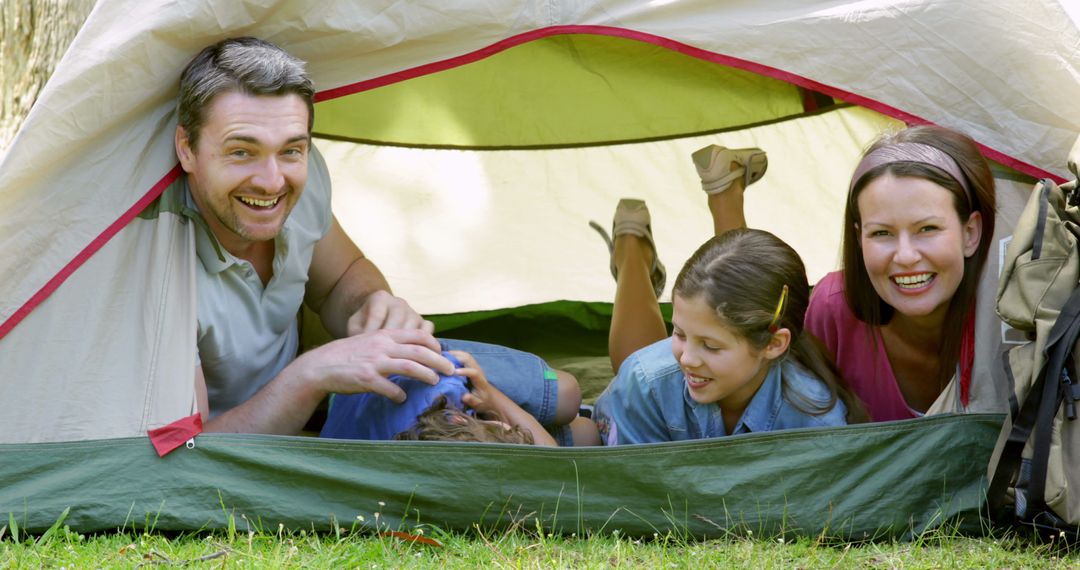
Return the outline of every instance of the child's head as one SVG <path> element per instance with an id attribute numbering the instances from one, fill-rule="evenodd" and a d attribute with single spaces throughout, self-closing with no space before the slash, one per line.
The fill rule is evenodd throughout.
<path id="1" fill-rule="evenodd" d="M 722 408 L 745 406 L 765 378 L 771 363 L 785 354 L 791 344 L 802 332 L 803 320 L 809 297 L 809 289 L 803 263 L 797 253 L 783 241 L 766 231 L 745 228 L 727 232 L 706 242 L 688 260 L 675 281 L 673 293 L 673 352 L 686 374 L 691 396 L 700 403 L 720 402 Z"/>
<path id="2" fill-rule="evenodd" d="M 396 435 L 395 440 L 446 441 L 534 444 L 533 436 L 528 432 L 517 427 L 511 427 L 498 419 L 484 420 L 468 414 L 462 410 L 449 405 L 445 396 L 439 396 L 430 407 L 418 416 L 416 423 L 413 427 Z"/>

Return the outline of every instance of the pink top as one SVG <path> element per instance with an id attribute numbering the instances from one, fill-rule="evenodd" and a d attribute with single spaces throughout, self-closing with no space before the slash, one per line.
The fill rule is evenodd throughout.
<path id="1" fill-rule="evenodd" d="M 841 272 L 834 272 L 825 276 L 815 287 L 812 293 L 805 319 L 805 328 L 819 338 L 834 357 L 841 374 L 847 381 L 853 391 L 866 406 L 873 422 L 915 418 L 921 415 L 909 407 L 900 390 L 879 332 L 855 317 L 844 298 L 843 277 Z"/>

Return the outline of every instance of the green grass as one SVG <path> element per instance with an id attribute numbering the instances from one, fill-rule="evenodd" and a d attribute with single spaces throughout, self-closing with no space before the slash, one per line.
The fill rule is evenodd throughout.
<path id="1" fill-rule="evenodd" d="M 656 536 L 642 540 L 621 537 L 616 533 L 586 537 L 554 536 L 523 527 L 497 532 L 446 533 L 431 527 L 420 527 L 424 537 L 436 540 L 439 546 L 414 543 L 400 538 L 342 529 L 335 533 L 243 531 L 172 535 L 149 533 L 114 532 L 88 536 L 74 532 L 58 523 L 50 532 L 30 537 L 12 531 L 11 526 L 0 526 L 0 568 L 49 567 L 197 567 L 438 568 L 710 568 L 715 567 L 856 568 L 1080 568 L 1080 555 L 1064 551 L 1052 543 L 1036 543 L 1014 534 L 996 537 L 969 538 L 938 529 L 907 543 L 894 541 L 860 544 L 835 544 L 804 537 L 786 541 L 780 538 L 746 536 L 704 541 L 687 541 L 669 536 Z"/>

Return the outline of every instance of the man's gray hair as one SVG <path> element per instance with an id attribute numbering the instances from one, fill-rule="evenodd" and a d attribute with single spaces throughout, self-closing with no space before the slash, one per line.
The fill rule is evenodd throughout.
<path id="1" fill-rule="evenodd" d="M 314 91 L 312 83 L 305 70 L 305 63 L 272 43 L 254 37 L 241 37 L 223 40 L 202 50 L 187 66 L 181 75 L 178 102 L 179 125 L 184 128 L 191 148 L 196 147 L 200 130 L 206 119 L 206 109 L 214 97 L 220 93 L 234 91 L 250 95 L 299 95 L 306 103 L 309 111 L 308 130 L 310 134 L 314 114 L 313 103 Z"/>

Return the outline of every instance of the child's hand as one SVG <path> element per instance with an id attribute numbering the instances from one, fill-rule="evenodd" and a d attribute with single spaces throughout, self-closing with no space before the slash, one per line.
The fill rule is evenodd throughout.
<path id="1" fill-rule="evenodd" d="M 464 366 L 454 372 L 467 377 L 472 385 L 470 393 L 463 395 L 462 400 L 464 404 L 480 413 L 502 413 L 505 406 L 505 402 L 508 398 L 488 381 L 483 371 L 475 360 L 470 354 L 460 351 L 450 351 Z"/>
<path id="2" fill-rule="evenodd" d="M 539 423 L 536 419 L 489 382 L 476 360 L 468 353 L 460 351 L 449 352 L 464 365 L 454 373 L 465 376 L 470 380 L 472 387 L 470 392 L 462 396 L 462 402 L 480 414 L 493 414 L 500 421 L 530 432 L 536 445 L 557 446 L 556 441 Z"/>

